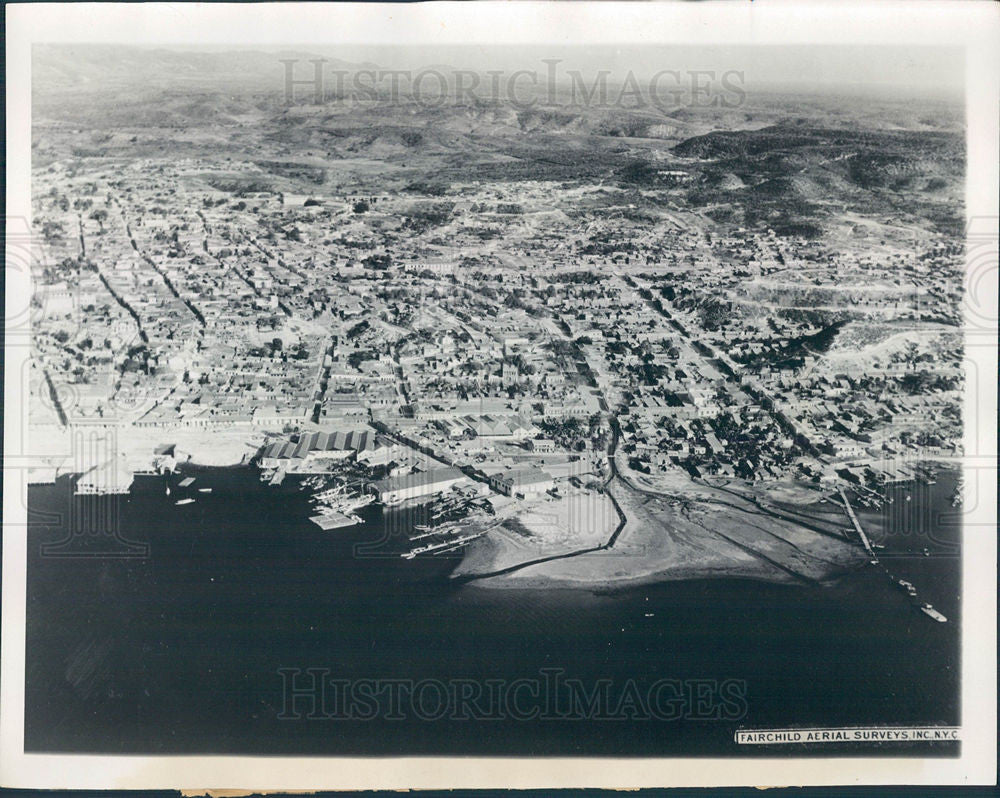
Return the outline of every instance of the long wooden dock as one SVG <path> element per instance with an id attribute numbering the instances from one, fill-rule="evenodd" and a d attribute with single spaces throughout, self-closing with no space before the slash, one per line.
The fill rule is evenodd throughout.
<path id="1" fill-rule="evenodd" d="M 867 552 L 874 557 L 875 553 L 867 536 L 862 527 L 843 489 L 838 487 L 838 490 L 846 511 L 859 537 Z"/>

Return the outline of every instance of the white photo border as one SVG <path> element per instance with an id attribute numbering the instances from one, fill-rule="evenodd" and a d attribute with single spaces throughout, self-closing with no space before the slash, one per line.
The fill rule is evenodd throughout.
<path id="1" fill-rule="evenodd" d="M 7 217 L 30 219 L 31 44 L 35 42 L 161 44 L 419 44 L 621 44 L 748 45 L 829 44 L 963 47 L 966 54 L 967 156 L 966 212 L 969 220 L 991 220 L 996 235 L 1000 102 L 1000 5 L 984 2 L 870 2 L 764 3 L 577 3 L 509 2 L 388 4 L 258 3 L 28 3 L 7 5 Z M 588 787 L 603 788 L 823 785 L 968 785 L 996 783 L 996 535 L 977 535 L 964 540 L 961 674 L 963 739 L 960 757 L 824 758 L 666 758 L 658 759 L 417 757 L 387 758 L 24 754 L 26 481 L 17 461 L 22 414 L 26 409 L 20 380 L 28 349 L 8 328 L 5 343 L 2 604 L 2 665 L 0 669 L 0 784 L 10 788 L 225 788 L 257 790 Z M 975 466 L 996 469 L 996 381 L 969 382 L 979 395 L 966 395 L 966 452 L 975 454 Z M 29 274 L 6 269 L 6 319 L 11 319 L 30 295 Z M 972 365 L 980 374 L 997 374 L 996 330 L 990 344 L 967 348 Z M 974 523 L 996 528 L 996 479 L 980 495 Z"/>

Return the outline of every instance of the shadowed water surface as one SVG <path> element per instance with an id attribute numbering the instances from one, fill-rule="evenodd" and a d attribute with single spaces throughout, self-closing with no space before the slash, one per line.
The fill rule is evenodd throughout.
<path id="1" fill-rule="evenodd" d="M 495 590 L 447 581 L 457 560 L 443 556 L 401 560 L 397 538 L 380 543 L 386 525 L 378 508 L 368 507 L 365 526 L 324 533 L 307 521 L 308 504 L 292 478 L 280 489 L 264 488 L 250 469 L 195 469 L 196 485 L 165 495 L 164 477 L 140 477 L 130 495 L 115 500 L 118 526 L 124 537 L 149 544 L 148 557 L 41 556 L 41 545 L 66 538 L 66 518 L 107 497 L 71 497 L 67 482 L 30 488 L 26 722 L 26 750 L 150 753 L 462 754 L 627 755 L 773 754 L 775 749 L 734 746 L 736 728 L 859 725 L 958 725 L 959 570 L 956 529 L 889 529 L 883 561 L 895 575 L 911 580 L 952 622 L 938 625 L 913 609 L 879 569 L 865 568 L 824 589 L 725 579 L 675 582 L 599 594 L 581 590 Z M 289 704 L 289 683 L 300 688 L 307 668 L 320 668 L 335 680 L 405 680 L 486 685 L 477 705 L 495 710 L 498 719 L 391 717 L 381 708 L 374 719 L 307 718 L 308 704 Z M 610 711 L 544 713 L 545 685 L 555 674 L 591 690 L 606 685 Z M 681 718 L 628 711 L 626 693 L 644 698 L 659 680 L 667 680 Z M 544 710 L 527 720 L 509 705 L 510 685 L 528 679 L 520 700 Z M 950 483 L 944 478 L 916 499 L 946 511 Z M 60 553 L 86 552 L 93 541 L 77 536 Z M 942 743 L 921 750 L 949 754 L 955 745 Z M 288 682 L 281 669 L 299 670 L 299 681 Z M 871 752 L 899 753 L 906 747 L 889 745 Z M 188 494 L 196 503 L 178 507 L 174 501 Z M 823 753 L 859 753 L 846 746 Z M 374 544 L 360 557 L 356 543 Z"/>

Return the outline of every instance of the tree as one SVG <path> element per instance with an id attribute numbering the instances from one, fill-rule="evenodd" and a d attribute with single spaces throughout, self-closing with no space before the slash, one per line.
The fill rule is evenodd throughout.
<path id="1" fill-rule="evenodd" d="M 45 241 L 50 244 L 56 241 L 62 240 L 64 232 L 63 224 L 53 221 L 47 221 L 43 223 L 42 231 Z"/>
<path id="2" fill-rule="evenodd" d="M 91 213 L 89 218 L 98 221 L 102 232 L 104 228 L 104 222 L 108 216 L 108 212 L 104 209 L 97 208 Z"/>

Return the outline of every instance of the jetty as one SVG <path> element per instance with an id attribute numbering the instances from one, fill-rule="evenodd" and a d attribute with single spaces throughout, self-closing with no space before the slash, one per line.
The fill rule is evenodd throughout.
<path id="1" fill-rule="evenodd" d="M 866 550 L 872 557 L 876 557 L 875 552 L 854 511 L 842 487 L 837 489 L 849 518 L 863 545 Z"/>
<path id="2" fill-rule="evenodd" d="M 313 516 L 308 519 L 325 531 L 357 525 L 361 520 L 356 516 L 351 516 L 338 513 L 330 513 Z"/>
<path id="3" fill-rule="evenodd" d="M 413 559 L 422 554 L 435 553 L 442 551 L 450 550 L 464 546 L 476 539 L 486 534 L 486 531 L 481 531 L 463 536 L 439 543 L 429 544 L 422 546 L 401 554 L 400 556 L 405 559 Z"/>

